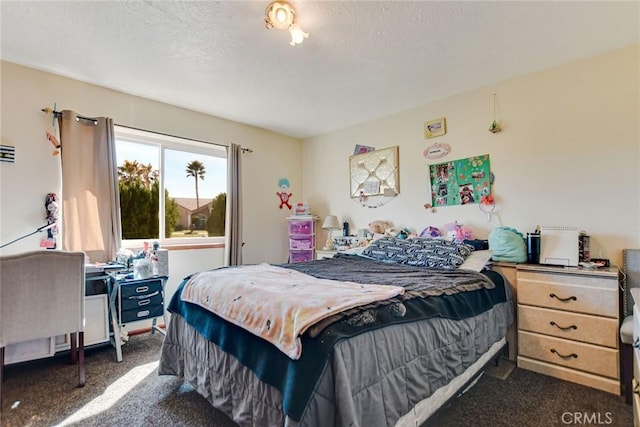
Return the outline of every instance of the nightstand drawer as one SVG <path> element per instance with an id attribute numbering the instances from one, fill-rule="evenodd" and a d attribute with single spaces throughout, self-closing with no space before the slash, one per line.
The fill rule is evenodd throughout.
<path id="1" fill-rule="evenodd" d="M 547 335 L 599 345 L 617 348 L 619 328 L 618 321 L 614 319 L 582 314 L 536 307 L 518 305 L 518 323 L 520 330 L 539 333 Z"/>
<path id="2" fill-rule="evenodd" d="M 574 284 L 540 281 L 519 274 L 518 279 L 518 303 L 523 304 L 582 313 L 606 316 L 613 318 L 618 318 L 618 295 L 617 282 L 613 282 L 614 286 L 612 289 L 579 284 Z"/>
<path id="3" fill-rule="evenodd" d="M 121 317 L 120 322 L 124 324 L 129 322 L 147 319 L 162 316 L 164 312 L 164 308 L 163 304 L 158 304 L 160 305 L 148 306 L 142 308 L 138 308 L 130 310 L 123 310 L 121 313 Z"/>
<path id="4" fill-rule="evenodd" d="M 122 300 L 126 299 L 130 297 L 137 297 L 151 294 L 158 291 L 161 292 L 163 289 L 163 279 L 144 279 L 146 280 L 137 281 L 129 283 L 124 282 L 120 284 L 120 293 Z"/>
<path id="5" fill-rule="evenodd" d="M 545 361 L 558 365 L 615 379 L 619 379 L 619 354 L 618 350 L 573 341 L 520 331 L 519 336 L 519 356 Z"/>
<path id="6" fill-rule="evenodd" d="M 163 304 L 163 297 L 161 291 L 155 291 L 153 293 L 141 296 L 131 296 L 126 298 L 122 298 L 121 303 L 121 310 L 125 310 L 147 308 L 150 306 L 157 306 Z"/>

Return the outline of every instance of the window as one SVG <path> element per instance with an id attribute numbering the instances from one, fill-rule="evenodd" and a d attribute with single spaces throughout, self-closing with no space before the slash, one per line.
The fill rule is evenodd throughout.
<path id="1" fill-rule="evenodd" d="M 226 147 L 116 126 L 115 127 L 116 155 L 118 172 L 123 246 L 140 246 L 142 241 L 158 240 L 161 245 L 203 243 L 219 243 L 224 242 L 227 180 Z"/>

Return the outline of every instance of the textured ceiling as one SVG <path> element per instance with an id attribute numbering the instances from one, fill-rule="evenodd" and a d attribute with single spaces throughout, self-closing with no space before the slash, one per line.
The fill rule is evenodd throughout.
<path id="1" fill-rule="evenodd" d="M 105 2 L 85 1 L 0 1 L 1 24 L 1 59 L 292 136 L 305 138 L 421 105 L 458 93 L 640 42 L 640 5 L 639 1 L 613 2 L 535 2 L 335 1 L 318 2 L 294 1 L 301 27 L 311 35 L 302 45 L 291 47 L 287 31 L 264 28 L 264 11 L 268 1 L 226 1 L 222 2 L 166 1 Z"/>

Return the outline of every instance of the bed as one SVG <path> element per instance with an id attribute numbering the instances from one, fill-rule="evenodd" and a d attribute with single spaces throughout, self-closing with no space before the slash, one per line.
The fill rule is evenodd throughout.
<path id="1" fill-rule="evenodd" d="M 425 421 L 480 373 L 485 365 L 499 356 L 504 349 L 506 331 L 514 318 L 509 284 L 499 273 L 484 269 L 480 272 L 465 268 L 472 254 L 467 245 L 435 242 L 425 238 L 401 243 L 394 239 L 381 240 L 359 255 L 339 253 L 333 258 L 293 264 L 230 267 L 196 274 L 184 280 L 168 306 L 172 317 L 162 346 L 159 374 L 181 376 L 213 405 L 242 426 L 417 426 Z M 286 274 L 297 280 L 303 275 L 317 281 L 315 294 L 334 299 L 314 305 L 340 306 L 338 310 L 314 319 L 294 333 L 295 342 L 270 341 L 269 337 L 259 335 L 250 324 L 243 327 L 225 311 L 226 303 L 212 300 L 230 298 L 233 304 L 252 295 L 255 288 L 266 287 L 270 275 Z M 369 299 L 351 305 L 339 292 L 343 283 L 363 289 Z M 236 310 L 251 318 L 264 307 L 254 305 L 252 309 Z M 237 290 L 234 280 L 248 284 L 248 289 Z M 258 271 L 258 279 L 247 275 L 254 266 Z M 293 296 L 278 300 L 297 305 Z M 207 304 L 218 305 L 215 315 Z M 276 329 L 275 322 L 269 328 L 269 335 Z M 201 288 L 212 287 L 207 295 Z M 259 302 L 268 297 L 256 296 Z"/>

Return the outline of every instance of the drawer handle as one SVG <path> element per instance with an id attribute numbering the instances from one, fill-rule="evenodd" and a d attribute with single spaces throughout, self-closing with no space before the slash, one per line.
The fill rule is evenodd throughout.
<path id="1" fill-rule="evenodd" d="M 147 286 L 139 286 L 141 287 L 137 287 L 136 290 L 137 293 L 145 292 L 149 290 L 149 287 Z"/>
<path id="2" fill-rule="evenodd" d="M 565 298 L 558 297 L 556 294 L 552 293 L 548 295 L 552 298 L 555 298 L 562 302 L 571 301 L 569 300 L 576 301 L 577 299 L 577 297 L 573 296 Z"/>
<path id="3" fill-rule="evenodd" d="M 574 358 L 578 359 L 578 355 L 574 353 L 567 355 L 563 355 L 561 354 L 553 348 L 550 351 L 555 354 L 564 359 Z"/>
<path id="4" fill-rule="evenodd" d="M 136 314 L 138 318 L 139 317 L 144 317 L 149 315 L 150 313 L 150 311 L 148 310 L 145 310 L 141 311 Z"/>
<path id="5" fill-rule="evenodd" d="M 131 300 L 147 299 L 155 296 L 159 294 L 160 292 L 158 291 L 156 291 L 150 294 L 138 295 L 134 295 L 130 296 L 126 299 Z"/>
<path id="6" fill-rule="evenodd" d="M 559 326 L 556 322 L 552 321 L 551 320 L 550 325 L 555 326 L 560 329 L 562 330 L 566 330 L 570 329 L 577 330 L 577 326 L 576 325 L 572 325 L 565 327 Z"/>
<path id="7" fill-rule="evenodd" d="M 144 306 L 149 304 L 150 303 L 150 299 L 144 299 L 146 300 L 142 300 L 138 301 L 138 306 Z"/>

